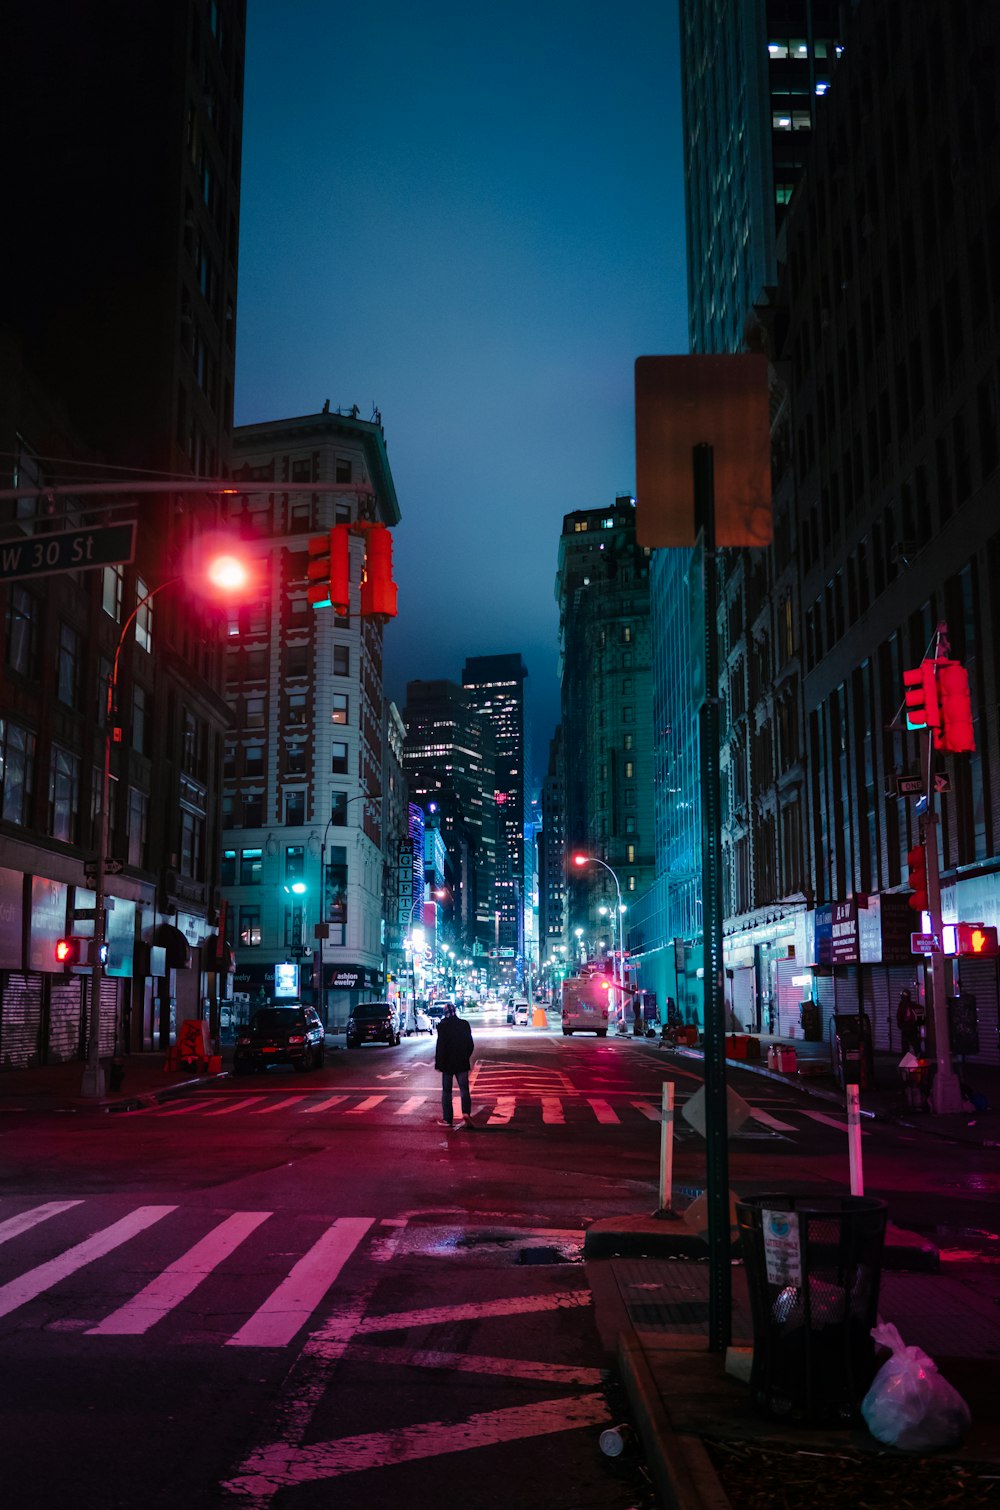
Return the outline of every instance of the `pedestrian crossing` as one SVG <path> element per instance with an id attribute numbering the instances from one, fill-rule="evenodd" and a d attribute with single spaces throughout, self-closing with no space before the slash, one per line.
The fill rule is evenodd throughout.
<path id="1" fill-rule="evenodd" d="M 126 1115 L 156 1119 L 216 1119 L 243 1113 L 254 1118 L 282 1115 L 327 1123 L 375 1122 L 392 1125 L 424 1125 L 428 1131 L 439 1132 L 440 1101 L 438 1093 L 409 1094 L 401 1087 L 382 1092 L 358 1091 L 319 1096 L 303 1092 L 293 1096 L 241 1095 L 234 1100 L 218 1094 L 141 1108 Z M 627 1129 L 662 1120 L 662 1108 L 657 1100 L 623 1095 L 552 1094 L 545 1091 L 506 1091 L 483 1096 L 481 1085 L 473 1088 L 473 1120 L 478 1128 L 592 1126 Z M 783 1140 L 801 1135 L 809 1122 L 847 1133 L 847 1119 L 807 1108 L 782 1108 L 781 1118 L 759 1105 L 751 1104 L 749 1120 L 730 1134 L 732 1139 Z M 675 1120 L 675 1130 L 682 1138 L 690 1131 L 679 1114 Z M 686 1097 L 679 1097 L 676 1112 L 681 1113 Z"/>

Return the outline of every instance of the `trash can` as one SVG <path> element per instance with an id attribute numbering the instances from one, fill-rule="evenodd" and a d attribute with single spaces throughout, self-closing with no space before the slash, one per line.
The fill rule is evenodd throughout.
<path id="1" fill-rule="evenodd" d="M 834 1074 L 841 1089 L 848 1084 L 857 1084 L 863 1089 L 870 1089 L 874 1084 L 874 1060 L 871 1021 L 866 1013 L 858 1014 L 834 1014 L 832 1021 L 834 1034 Z"/>
<path id="2" fill-rule="evenodd" d="M 846 1423 L 854 1419 L 875 1372 L 875 1348 L 870 1333 L 876 1323 L 887 1214 L 886 1203 L 874 1198 L 849 1196 L 768 1194 L 738 1200 L 736 1209 L 753 1325 L 752 1390 L 757 1404 L 774 1417 L 802 1424 Z"/>
<path id="3" fill-rule="evenodd" d="M 805 1041 L 821 1042 L 823 1037 L 821 1008 L 818 1003 L 810 1000 L 800 1003 L 800 1020 Z"/>

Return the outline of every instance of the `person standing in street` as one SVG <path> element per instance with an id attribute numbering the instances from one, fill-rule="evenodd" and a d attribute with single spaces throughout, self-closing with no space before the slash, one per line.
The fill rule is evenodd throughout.
<path id="1" fill-rule="evenodd" d="M 900 1030 L 903 1054 L 911 1053 L 917 1058 L 921 1058 L 920 1028 L 917 1010 L 909 991 L 905 988 L 901 993 L 897 1009 L 897 1025 Z"/>
<path id="2" fill-rule="evenodd" d="M 460 1093 L 460 1102 L 464 1126 L 473 1127 L 469 1086 L 469 1074 L 474 1043 L 468 1022 L 458 1017 L 455 1006 L 449 1002 L 436 1030 L 435 1068 L 442 1074 L 442 1116 L 439 1126 L 453 1127 L 453 1082 L 457 1080 Z"/>

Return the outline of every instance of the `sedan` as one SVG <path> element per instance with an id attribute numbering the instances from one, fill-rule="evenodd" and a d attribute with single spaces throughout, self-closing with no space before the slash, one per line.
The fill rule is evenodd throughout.
<path id="1" fill-rule="evenodd" d="M 322 1067 L 325 1056 L 325 1033 L 319 1016 L 312 1007 L 289 1004 L 262 1008 L 254 1013 L 248 1025 L 238 1029 L 234 1057 L 234 1075 L 264 1069 L 273 1064 L 291 1064 L 297 1072 Z"/>

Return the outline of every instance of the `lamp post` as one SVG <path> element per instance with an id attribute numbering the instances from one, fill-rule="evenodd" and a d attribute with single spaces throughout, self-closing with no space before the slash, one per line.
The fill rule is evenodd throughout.
<path id="1" fill-rule="evenodd" d="M 100 1062 L 100 1002 L 106 941 L 105 898 L 107 868 L 111 829 L 110 796 L 111 745 L 120 741 L 120 728 L 116 725 L 118 680 L 122 651 L 128 634 L 141 610 L 163 591 L 187 579 L 182 573 L 166 580 L 140 597 L 121 628 L 108 681 L 105 713 L 100 811 L 98 817 L 98 846 L 94 874 L 95 910 L 94 933 L 94 954 L 91 964 L 91 1005 L 88 1036 L 88 1053 L 81 1084 L 81 1097 L 100 1097 L 105 1091 L 104 1075 Z M 202 586 L 230 595 L 246 588 L 250 575 L 247 563 L 233 551 L 222 549 L 207 562 Z"/>
<path id="2" fill-rule="evenodd" d="M 578 868 L 593 863 L 599 865 L 610 873 L 616 887 L 618 934 L 618 963 L 617 982 L 620 995 L 620 1020 L 623 1020 L 625 988 L 624 981 L 623 913 L 624 909 L 622 902 L 620 884 L 616 873 L 612 867 L 596 856 L 579 853 L 573 855 L 573 862 Z"/>

